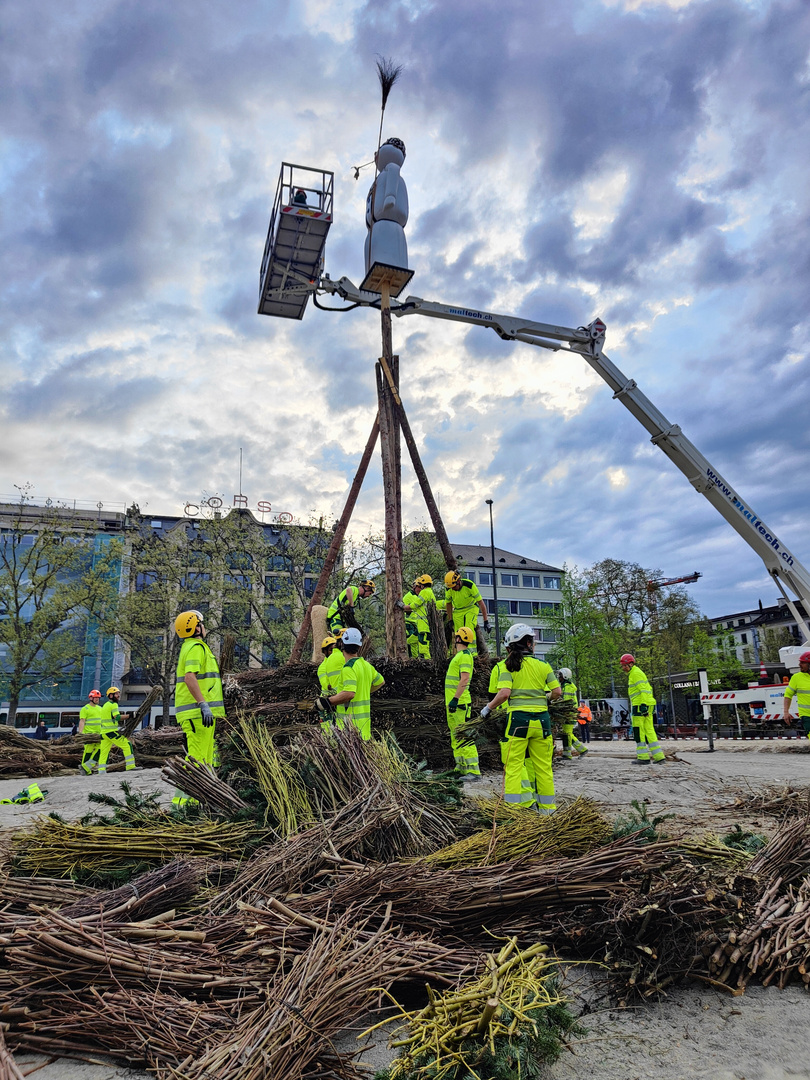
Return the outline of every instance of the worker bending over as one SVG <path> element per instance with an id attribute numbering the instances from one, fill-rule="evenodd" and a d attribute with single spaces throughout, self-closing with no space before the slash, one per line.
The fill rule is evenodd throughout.
<path id="1" fill-rule="evenodd" d="M 454 634 L 464 625 L 473 631 L 473 640 L 470 650 L 473 656 L 477 655 L 477 645 L 475 636 L 478 614 L 481 613 L 485 633 L 489 634 L 490 628 L 486 606 L 476 585 L 472 580 L 463 578 L 457 571 L 449 571 L 445 576 L 445 596 L 447 613 L 452 615 Z"/>
<path id="2" fill-rule="evenodd" d="M 117 746 L 122 751 L 126 770 L 134 770 L 136 766 L 131 745 L 127 738 L 119 732 L 120 716 L 119 702 L 120 698 L 120 689 L 112 685 L 106 692 L 107 702 L 102 708 L 102 715 L 100 723 L 101 739 L 98 766 L 99 775 L 106 773 L 109 754 L 113 746 Z"/>
<path id="3" fill-rule="evenodd" d="M 810 738 L 810 651 L 801 654 L 799 658 L 799 672 L 791 676 L 784 697 L 784 710 L 783 717 L 786 724 L 790 724 L 790 700 L 797 695 L 798 701 L 799 724 L 803 729 L 806 737 Z"/>
<path id="4" fill-rule="evenodd" d="M 205 641 L 207 632 L 204 625 L 204 617 L 198 610 L 189 610 L 178 615 L 175 621 L 175 631 L 182 641 L 176 672 L 175 707 L 177 721 L 183 732 L 187 757 L 213 767 L 216 763 L 215 725 L 217 718 L 224 718 L 225 714 L 222 686 L 218 662 Z M 176 805 L 183 805 L 191 801 L 185 794 L 177 790 L 172 801 Z"/>
<path id="5" fill-rule="evenodd" d="M 403 603 L 406 614 L 406 633 L 411 625 L 415 639 L 412 652 L 411 637 L 407 638 L 410 655 L 429 659 L 431 655 L 430 642 L 430 626 L 427 611 L 428 603 L 436 603 L 436 598 L 432 588 L 432 579 L 430 575 L 424 574 L 416 578 L 412 587 L 412 591 L 403 596 Z"/>
<path id="6" fill-rule="evenodd" d="M 654 762 L 665 761 L 665 754 L 660 745 L 654 725 L 654 719 L 656 702 L 649 682 L 644 672 L 638 667 L 632 654 L 623 654 L 620 659 L 620 664 L 623 670 L 628 676 L 628 694 L 631 704 L 631 720 L 636 747 L 636 763 L 650 763 L 651 757 Z"/>
<path id="7" fill-rule="evenodd" d="M 454 654 L 450 661 L 445 679 L 445 693 L 446 715 L 454 758 L 456 771 L 465 776 L 481 776 L 477 749 L 474 743 L 467 742 L 461 743 L 456 739 L 455 730 L 469 719 L 471 703 L 470 685 L 474 663 L 470 647 L 474 639 L 474 632 L 467 627 L 460 627 L 454 638 Z"/>
<path id="8" fill-rule="evenodd" d="M 573 712 L 570 716 L 565 716 L 562 723 L 562 759 L 567 760 L 573 760 L 573 750 L 577 751 L 578 755 L 582 756 L 588 752 L 588 748 L 579 739 L 575 732 L 575 728 L 577 724 L 577 713 Z M 560 668 L 556 675 L 561 687 L 563 700 L 572 702 L 577 708 L 579 704 L 577 686 L 573 681 L 572 672 L 568 667 Z"/>
<path id="9" fill-rule="evenodd" d="M 373 595 L 376 587 L 373 581 L 366 580 L 357 585 L 348 585 L 332 603 L 329 607 L 327 613 L 327 620 L 329 632 L 333 635 L 342 627 L 357 621 L 356 616 L 356 610 L 359 610 L 359 601 Z"/>
<path id="10" fill-rule="evenodd" d="M 504 784 L 504 798 L 506 803 L 521 804 L 524 799 L 521 783 L 521 772 L 527 753 L 534 766 L 536 786 L 535 804 L 540 813 L 551 814 L 556 808 L 555 793 L 552 767 L 553 741 L 547 700 L 560 698 L 561 691 L 551 666 L 533 657 L 534 639 L 533 629 L 525 624 L 514 624 L 506 633 L 507 656 L 499 680 L 498 693 L 491 703 L 483 708 L 481 715 L 485 716 L 506 701 L 508 711 L 507 738 L 508 742 Z"/>
<path id="11" fill-rule="evenodd" d="M 360 733 L 362 739 L 366 741 L 371 738 L 370 696 L 384 685 L 384 679 L 374 667 L 358 654 L 362 643 L 362 634 L 357 628 L 349 627 L 344 630 L 341 639 L 341 649 L 345 662 L 340 672 L 340 691 L 333 695 L 324 695 L 316 699 L 316 708 L 330 719 L 339 706 L 345 706 L 345 718 L 353 723 Z"/>
<path id="12" fill-rule="evenodd" d="M 99 690 L 95 689 L 89 692 L 88 703 L 83 706 L 79 714 L 79 721 L 78 734 L 100 734 L 102 716 L 101 695 Z M 100 743 L 84 743 L 82 759 L 79 767 L 81 771 L 89 775 L 98 767 L 99 756 L 101 748 Z"/>
<path id="13" fill-rule="evenodd" d="M 340 645 L 343 629 L 339 628 L 338 632 L 335 636 L 329 635 L 323 639 L 321 648 L 325 658 L 321 663 L 317 670 L 320 686 L 321 695 L 327 697 L 337 694 L 341 688 L 342 678 L 341 674 L 345 661 Z M 341 705 L 334 714 L 334 721 L 331 717 L 323 720 L 321 724 L 322 731 L 329 731 L 333 722 L 342 730 L 345 710 Z"/>

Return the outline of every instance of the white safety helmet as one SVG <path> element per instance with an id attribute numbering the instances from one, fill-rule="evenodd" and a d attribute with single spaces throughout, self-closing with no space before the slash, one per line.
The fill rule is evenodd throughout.
<path id="1" fill-rule="evenodd" d="M 572 682 L 572 673 L 571 669 L 566 667 L 561 667 L 557 673 L 558 677 L 563 679 L 568 682 Z"/>
<path id="2" fill-rule="evenodd" d="M 504 639 L 506 645 L 509 646 L 517 643 L 528 636 L 534 638 L 534 633 L 532 628 L 526 624 L 517 623 L 509 627 L 505 634 Z"/>
<path id="3" fill-rule="evenodd" d="M 349 627 L 344 630 L 342 636 L 342 645 L 354 645 L 358 646 L 362 644 L 362 636 L 361 632 L 358 628 Z"/>

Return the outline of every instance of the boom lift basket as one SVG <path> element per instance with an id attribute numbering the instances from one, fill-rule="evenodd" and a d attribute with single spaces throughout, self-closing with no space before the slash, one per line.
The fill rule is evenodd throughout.
<path id="1" fill-rule="evenodd" d="M 321 274 L 326 237 L 332 222 L 334 173 L 284 162 L 281 167 L 260 273 L 260 292 L 258 313 L 286 318 L 302 319 L 308 298 Z"/>

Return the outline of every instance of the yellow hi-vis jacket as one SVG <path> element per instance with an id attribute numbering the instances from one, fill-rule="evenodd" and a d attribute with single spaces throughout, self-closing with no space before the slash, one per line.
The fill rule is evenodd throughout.
<path id="1" fill-rule="evenodd" d="M 632 706 L 637 706 L 645 704 L 648 706 L 648 715 L 652 716 L 655 708 L 656 702 L 651 686 L 645 674 L 635 663 L 631 668 L 628 677 L 628 695 Z"/>
<path id="2" fill-rule="evenodd" d="M 212 652 L 202 638 L 193 637 L 185 640 L 181 648 L 176 671 L 175 710 L 178 722 L 182 720 L 190 721 L 195 724 L 201 720 L 199 704 L 194 698 L 183 677 L 190 672 L 196 676 L 200 689 L 214 716 L 220 718 L 225 716 L 223 693 L 218 663 Z"/>
<path id="3" fill-rule="evenodd" d="M 88 703 L 80 711 L 80 719 L 85 721 L 83 731 L 84 734 L 100 733 L 103 730 L 101 726 L 103 714 L 103 707 L 99 705 L 95 705 Z"/>

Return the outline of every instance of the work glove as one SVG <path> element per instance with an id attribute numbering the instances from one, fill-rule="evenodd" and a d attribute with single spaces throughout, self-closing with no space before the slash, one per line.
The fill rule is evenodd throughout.
<path id="1" fill-rule="evenodd" d="M 395 603 L 395 607 L 400 610 L 405 610 L 406 606 L 402 599 L 398 599 Z"/>
<path id="2" fill-rule="evenodd" d="M 491 632 L 491 626 L 488 620 L 484 620 L 483 627 L 484 631 L 488 636 Z"/>
<path id="3" fill-rule="evenodd" d="M 483 719 L 489 716 L 492 710 L 489 705 L 485 705 L 482 709 L 479 715 Z"/>
<path id="4" fill-rule="evenodd" d="M 200 702 L 200 708 L 202 723 L 205 728 L 214 727 L 215 721 L 210 705 L 206 702 Z"/>
<path id="5" fill-rule="evenodd" d="M 457 711 L 459 703 L 457 698 L 451 698 L 447 705 L 448 712 L 453 713 Z"/>
<path id="6" fill-rule="evenodd" d="M 335 712 L 335 708 L 329 700 L 328 697 L 320 696 L 315 699 L 315 706 L 318 711 L 322 713 L 331 714 Z"/>

